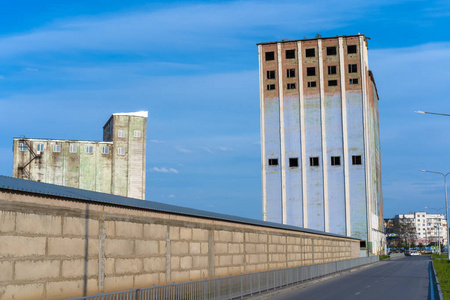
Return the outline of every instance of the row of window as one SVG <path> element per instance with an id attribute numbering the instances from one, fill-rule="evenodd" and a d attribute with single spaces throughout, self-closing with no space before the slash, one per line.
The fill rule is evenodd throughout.
<path id="1" fill-rule="evenodd" d="M 330 162 L 332 166 L 340 166 L 341 164 L 341 157 L 339 156 L 331 156 Z M 361 155 L 353 155 L 352 158 L 352 165 L 361 165 L 362 163 L 362 159 Z M 298 167 L 299 165 L 299 158 L 289 158 L 289 167 Z M 319 157 L 309 157 L 310 166 L 319 166 Z M 278 164 L 278 158 L 269 158 L 268 161 L 268 165 L 271 166 L 277 166 Z"/>
<path id="2" fill-rule="evenodd" d="M 310 88 L 317 87 L 317 85 L 316 81 L 310 81 L 308 82 L 307 83 L 307 87 Z M 349 80 L 349 84 L 353 85 L 354 84 L 358 84 L 359 82 L 358 78 L 350 78 Z M 328 86 L 336 86 L 338 85 L 338 81 L 336 80 L 328 80 Z M 287 83 L 287 90 L 296 89 L 296 84 L 294 83 Z M 273 90 L 275 90 L 276 87 L 275 84 L 268 84 L 266 88 L 267 88 L 268 91 Z"/>
<path id="3" fill-rule="evenodd" d="M 127 137 L 126 136 L 126 131 L 124 130 L 118 130 L 118 137 L 123 138 Z M 139 130 L 134 130 L 134 137 L 136 138 L 140 138 L 141 136 L 141 131 Z"/>
<path id="4" fill-rule="evenodd" d="M 295 78 L 296 74 L 296 72 L 295 68 L 291 68 L 286 70 L 286 77 L 289 78 Z M 276 74 L 275 70 L 268 70 L 266 73 L 266 78 L 267 80 L 276 79 Z M 356 73 L 358 72 L 358 68 L 357 64 L 348 64 L 348 73 Z M 337 73 L 337 66 L 333 65 L 329 65 L 331 66 L 328 66 L 328 75 L 336 75 Z M 316 76 L 316 67 L 307 67 L 306 72 L 308 77 L 309 76 Z"/>
<path id="5" fill-rule="evenodd" d="M 72 143 L 69 147 L 69 152 L 72 153 L 77 153 L 78 151 L 78 146 L 73 144 Z M 85 151 L 88 155 L 93 153 L 93 146 L 91 145 L 86 145 L 85 147 Z M 57 144 L 53 145 L 53 152 L 57 152 L 55 153 L 61 152 L 61 146 L 60 144 Z M 22 151 L 26 151 L 28 150 L 28 146 L 24 143 L 20 143 L 19 146 L 19 150 Z M 109 154 L 109 147 L 104 145 L 101 149 L 101 153 L 104 154 Z M 118 147 L 118 155 L 125 155 L 125 148 L 123 147 Z M 44 151 L 44 144 L 37 144 L 37 151 L 40 152 Z"/>
<path id="6" fill-rule="evenodd" d="M 332 46 L 330 47 L 326 47 L 326 52 L 327 56 L 333 56 L 337 55 L 337 48 L 336 46 Z M 285 58 L 288 59 L 295 59 L 296 55 L 295 53 L 296 53 L 295 49 L 288 49 L 290 50 L 285 50 Z M 316 49 L 314 48 L 309 48 L 305 49 L 305 57 L 316 57 Z M 265 60 L 268 61 L 273 61 L 275 58 L 275 52 L 273 51 L 268 51 L 270 52 L 265 52 Z M 353 54 L 357 53 L 357 46 L 355 45 L 348 45 L 347 48 L 347 54 Z"/>

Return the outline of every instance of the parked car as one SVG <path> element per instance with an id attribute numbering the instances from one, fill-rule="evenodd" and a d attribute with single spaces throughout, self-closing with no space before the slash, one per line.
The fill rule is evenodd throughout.
<path id="1" fill-rule="evenodd" d="M 409 252 L 405 255 L 410 256 L 417 256 L 422 254 L 416 251 L 411 251 Z"/>

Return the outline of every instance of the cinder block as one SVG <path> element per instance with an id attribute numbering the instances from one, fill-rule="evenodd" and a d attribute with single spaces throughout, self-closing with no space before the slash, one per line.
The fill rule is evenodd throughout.
<path id="1" fill-rule="evenodd" d="M 107 276 L 111 276 L 115 274 L 115 259 L 113 258 L 106 258 L 105 265 L 105 275 Z"/>
<path id="2" fill-rule="evenodd" d="M 151 224 L 144 224 L 144 236 L 146 239 L 157 240 L 166 240 L 167 229 L 167 225 Z"/>
<path id="3" fill-rule="evenodd" d="M 28 260 L 26 261 L 17 261 L 15 264 L 15 280 L 27 280 L 31 281 L 36 280 L 40 280 L 50 278 L 54 278 L 59 277 L 60 264 L 60 260 L 56 260 L 34 261 Z"/>
<path id="4" fill-rule="evenodd" d="M 115 222 L 113 221 L 106 221 L 104 222 L 105 226 L 105 233 L 107 237 L 115 237 Z"/>
<path id="5" fill-rule="evenodd" d="M 135 258 L 131 259 L 121 259 L 119 258 L 115 260 L 115 270 L 117 274 L 134 273 L 138 273 L 142 271 L 143 269 L 143 264 L 142 259 Z"/>
<path id="6" fill-rule="evenodd" d="M 137 240 L 135 241 L 136 251 L 136 255 L 147 255 L 145 256 L 152 255 L 158 255 L 159 253 L 159 248 L 158 250 L 159 242 L 157 241 L 149 241 Z"/>
<path id="7" fill-rule="evenodd" d="M 193 268 L 196 269 L 204 269 L 208 268 L 208 257 L 204 256 L 193 256 Z"/>
<path id="8" fill-rule="evenodd" d="M 214 245 L 214 251 L 215 255 L 223 254 L 228 253 L 228 244 L 226 243 L 222 243 L 216 242 Z"/>
<path id="9" fill-rule="evenodd" d="M 208 230 L 203 229 L 199 229 L 196 228 L 192 229 L 192 235 L 193 235 L 192 239 L 195 241 L 208 241 L 209 233 L 208 235 Z"/>
<path id="10" fill-rule="evenodd" d="M 16 213 L 12 212 L 4 211 L 0 211 L 0 224 L 1 224 L 0 228 L 0 232 L 5 233 L 9 232 L 13 232 L 15 227 L 15 219 Z"/>
<path id="11" fill-rule="evenodd" d="M 27 214 L 21 213 L 17 213 L 16 218 L 16 231 L 19 233 L 29 233 L 33 234 L 54 235 L 61 235 L 61 217 L 57 216 L 47 215 Z"/>
<path id="12" fill-rule="evenodd" d="M 209 250 L 209 244 L 206 242 L 202 242 L 201 245 L 201 254 L 207 254 Z"/>
<path id="13" fill-rule="evenodd" d="M 233 232 L 232 235 L 232 242 L 235 243 L 242 243 L 244 240 L 244 233 L 240 232 Z"/>
<path id="14" fill-rule="evenodd" d="M 143 236 L 143 224 L 137 223 L 128 222 L 116 221 L 115 224 L 115 229 L 116 237 L 131 238 L 142 238 Z"/>
<path id="15" fill-rule="evenodd" d="M 258 238 L 259 243 L 267 243 L 267 234 L 260 234 L 259 233 Z"/>
<path id="16" fill-rule="evenodd" d="M 9 281 L 13 279 L 13 263 L 9 261 L 0 261 L 0 282 L 7 283 L 5 282 Z"/>
<path id="17" fill-rule="evenodd" d="M 134 278 L 134 288 L 141 288 L 148 287 L 159 284 L 159 275 L 158 273 L 155 273 L 151 274 L 147 274 L 135 275 Z"/>
<path id="18" fill-rule="evenodd" d="M 180 257 L 172 256 L 170 260 L 171 270 L 176 270 L 180 269 Z"/>
<path id="19" fill-rule="evenodd" d="M 165 255 L 167 251 L 166 242 L 167 241 L 159 241 L 159 254 L 161 254 Z"/>
<path id="20" fill-rule="evenodd" d="M 246 243 L 245 248 L 246 253 L 255 253 L 256 251 L 256 245 L 254 244 L 247 244 Z"/>
<path id="21" fill-rule="evenodd" d="M 259 253 L 266 253 L 267 251 L 266 249 L 267 245 L 265 244 L 257 244 L 256 247 L 256 252 Z"/>
<path id="22" fill-rule="evenodd" d="M 6 258 L 7 257 L 20 257 L 33 256 L 33 257 L 45 255 L 46 241 L 46 237 L 34 237 L 12 236 L 2 236 L 1 239 L 0 253 L 0 257 Z"/>
<path id="23" fill-rule="evenodd" d="M 74 260 L 64 260 L 62 263 L 62 276 L 66 278 L 71 278 L 84 277 L 86 274 L 88 277 L 92 276 L 96 276 L 98 273 L 98 259 L 91 259 L 87 261 L 87 266 L 85 260 L 81 259 L 76 259 Z M 85 266 L 87 267 L 85 270 Z"/>
<path id="24" fill-rule="evenodd" d="M 152 257 L 150 258 L 144 258 L 143 263 L 144 261 L 144 271 L 147 272 L 158 272 L 165 271 L 166 269 L 166 258 L 164 257 Z"/>
<path id="25" fill-rule="evenodd" d="M 228 267 L 217 267 L 215 270 L 215 275 L 218 276 L 222 276 L 220 277 L 227 276 L 229 275 L 228 268 Z"/>
<path id="26" fill-rule="evenodd" d="M 46 284 L 46 291 L 47 299 L 64 299 L 68 297 L 79 297 L 83 296 L 84 280 L 77 280 L 75 281 L 70 281 L 48 282 Z M 96 279 L 90 279 L 86 281 L 87 287 L 87 294 L 95 294 L 100 292 L 98 289 Z"/>
<path id="27" fill-rule="evenodd" d="M 198 280 L 202 279 L 201 271 L 199 270 L 190 270 L 190 280 Z"/>
<path id="28" fill-rule="evenodd" d="M 105 284 L 104 286 L 106 291 L 110 292 L 117 291 L 121 291 L 130 289 L 133 285 L 133 275 L 125 275 L 127 276 L 106 277 L 104 282 Z"/>
<path id="29" fill-rule="evenodd" d="M 189 281 L 191 279 L 189 278 L 190 272 L 188 271 L 172 271 L 171 274 L 171 281 L 178 283 L 183 282 Z"/>
<path id="30" fill-rule="evenodd" d="M 228 247 L 228 253 L 235 254 L 240 252 L 240 245 L 238 244 L 229 244 Z"/>
<path id="31" fill-rule="evenodd" d="M 183 270 L 188 270 L 192 268 L 192 257 L 190 256 L 180 257 L 180 268 Z"/>
<path id="32" fill-rule="evenodd" d="M 114 239 L 107 239 L 105 242 L 105 252 L 106 256 L 125 256 L 133 254 L 134 249 L 134 244 L 132 240 Z"/>
<path id="33" fill-rule="evenodd" d="M 190 241 L 192 238 L 192 229 L 190 228 L 185 228 L 181 227 L 180 230 L 180 239 L 182 240 L 186 240 Z"/>
<path id="34" fill-rule="evenodd" d="M 170 247 L 172 256 L 173 255 L 187 255 L 189 252 L 189 243 L 185 241 L 174 241 L 172 242 L 171 243 L 171 247 Z"/>
<path id="35" fill-rule="evenodd" d="M 179 240 L 180 238 L 180 227 L 175 226 L 171 226 L 169 230 L 170 234 L 169 237 L 170 235 L 170 240 L 172 241 Z"/>
<path id="36" fill-rule="evenodd" d="M 245 239 L 246 243 L 258 243 L 258 234 L 254 233 L 245 233 Z"/>
<path id="37" fill-rule="evenodd" d="M 228 231 L 224 231 L 223 230 L 219 231 L 215 231 L 214 235 L 215 237 L 215 242 L 218 235 L 218 240 L 216 240 L 224 243 L 225 242 L 232 242 L 232 232 Z"/>
<path id="38" fill-rule="evenodd" d="M 86 233 L 91 237 L 97 237 L 99 234 L 99 223 L 97 220 L 81 218 L 65 217 L 63 220 L 63 235 L 71 235 L 85 237 Z M 86 230 L 86 225 L 87 227 L 87 233 Z"/>
<path id="39" fill-rule="evenodd" d="M 233 255 L 232 261 L 233 265 L 242 265 L 244 262 L 244 255 Z"/>
<path id="40" fill-rule="evenodd" d="M 48 238 L 48 254 L 52 256 L 85 256 L 86 246 L 88 251 L 88 255 L 94 255 L 98 253 L 98 239 L 92 238 L 88 239 L 87 241 L 83 238 L 70 238 Z"/>
<path id="41" fill-rule="evenodd" d="M 189 253 L 192 254 L 200 254 L 201 252 L 201 247 L 199 242 L 191 242 L 189 245 Z"/>
<path id="42" fill-rule="evenodd" d="M 44 283 L 37 283 L 35 284 L 11 285 L 0 286 L 0 291 L 1 299 L 44 299 Z"/>
<path id="43" fill-rule="evenodd" d="M 227 266 L 232 265 L 232 256 L 230 255 L 222 255 L 220 256 L 219 257 L 219 266 Z"/>

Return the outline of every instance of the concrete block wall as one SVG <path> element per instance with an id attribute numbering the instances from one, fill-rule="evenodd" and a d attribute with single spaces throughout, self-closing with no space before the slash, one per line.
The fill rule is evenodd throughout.
<path id="1" fill-rule="evenodd" d="M 23 194 L 0 191 L 0 299 L 56 299 L 131 289 L 163 284 L 223 276 L 359 257 L 359 240 L 314 234 L 304 232 L 237 223 L 134 209 L 130 207 L 116 207 L 90 203 L 83 203 L 73 199 L 51 198 L 36 194 Z"/>

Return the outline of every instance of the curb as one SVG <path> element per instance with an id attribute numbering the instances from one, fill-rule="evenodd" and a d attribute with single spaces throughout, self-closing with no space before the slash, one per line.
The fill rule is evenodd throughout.
<path id="1" fill-rule="evenodd" d="M 435 299 L 442 300 L 444 299 L 440 284 L 438 277 L 437 277 L 433 262 L 434 261 L 431 261 L 431 265 L 433 273 L 434 279 L 434 281 L 436 285 L 438 291 L 438 295 L 436 295 Z"/>

